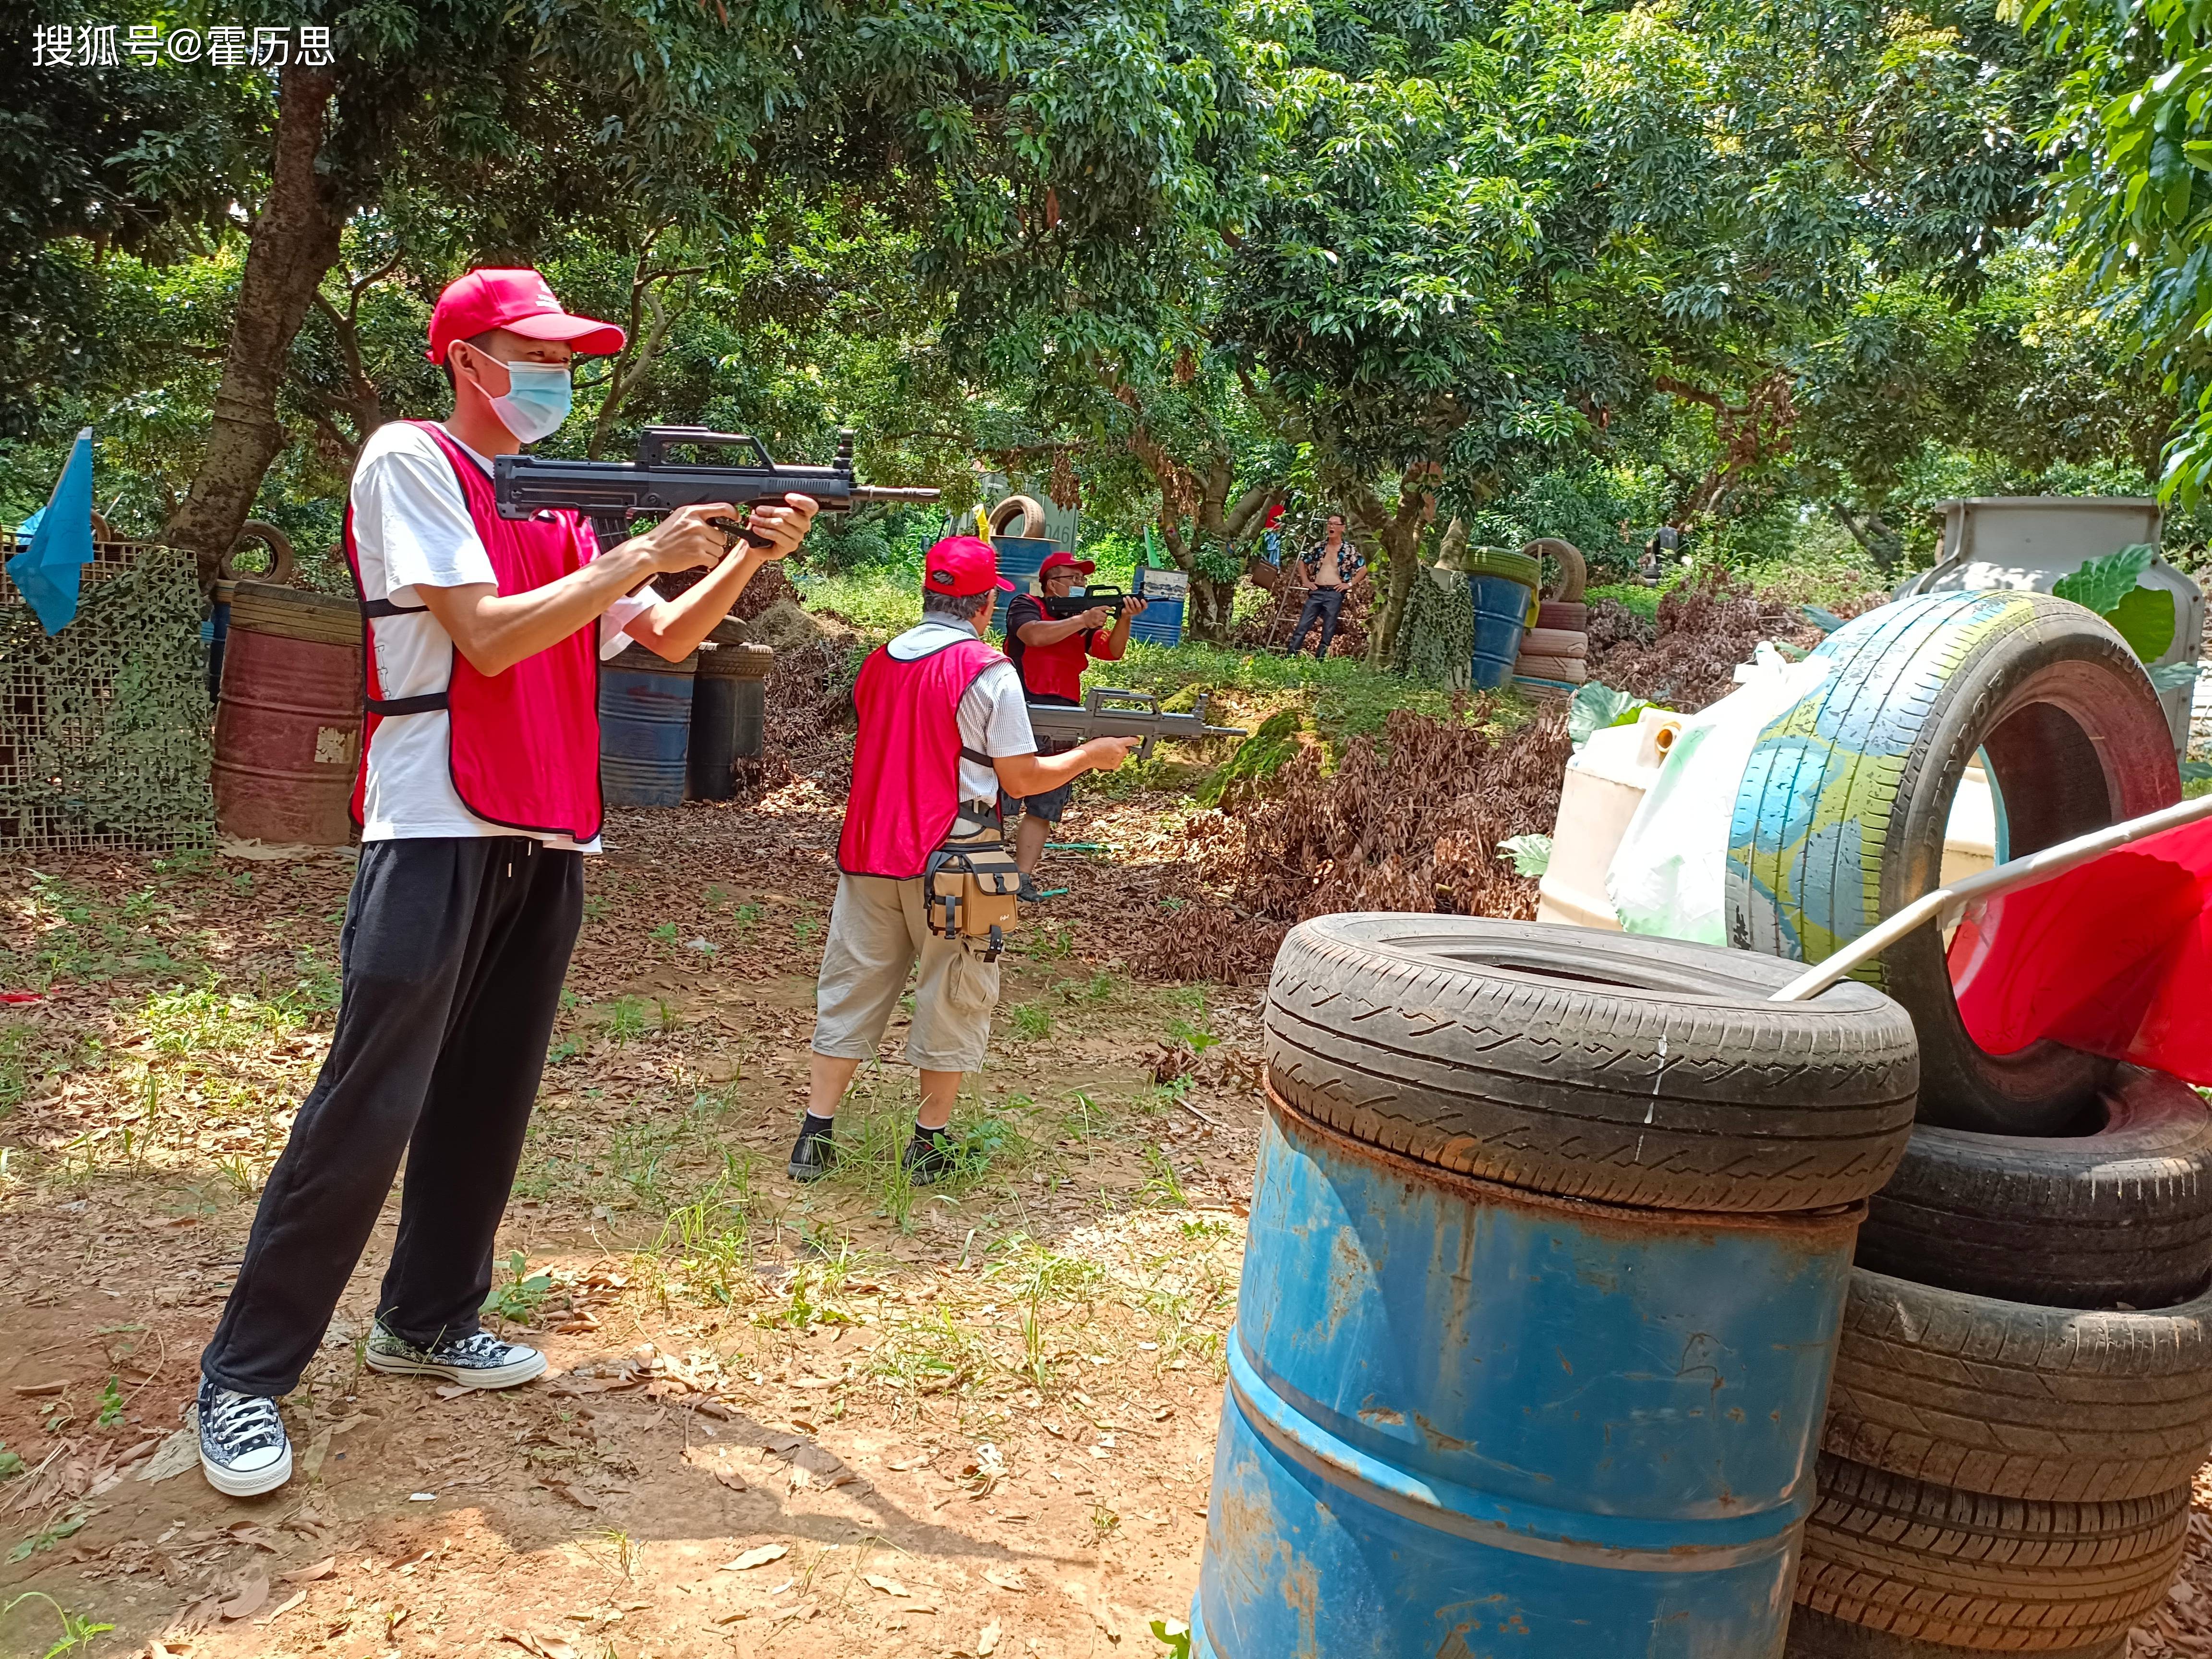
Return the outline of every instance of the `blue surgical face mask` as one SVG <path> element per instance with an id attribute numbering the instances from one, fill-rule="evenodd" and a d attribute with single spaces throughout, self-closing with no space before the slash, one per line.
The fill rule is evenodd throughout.
<path id="1" fill-rule="evenodd" d="M 531 443 L 550 434 L 566 421 L 573 408 L 573 386 L 568 366 L 516 362 L 505 364 L 512 381 L 508 393 L 490 398 L 492 408 L 507 430 L 522 443 Z"/>

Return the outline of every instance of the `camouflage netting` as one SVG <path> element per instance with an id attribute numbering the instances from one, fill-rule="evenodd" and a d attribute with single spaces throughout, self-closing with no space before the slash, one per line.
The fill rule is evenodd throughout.
<path id="1" fill-rule="evenodd" d="M 152 544 L 103 543 L 84 572 L 80 613 L 51 638 L 12 584 L 0 581 L 0 853 L 35 853 L 126 848 L 161 849 L 210 845 L 214 833 L 210 775 L 211 735 L 205 650 L 199 637 L 204 604 L 189 556 Z M 0 562 L 21 550 L 15 538 L 0 535 Z"/>

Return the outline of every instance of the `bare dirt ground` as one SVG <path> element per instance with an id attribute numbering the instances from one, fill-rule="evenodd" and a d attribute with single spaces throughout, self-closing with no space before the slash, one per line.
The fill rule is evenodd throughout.
<path id="1" fill-rule="evenodd" d="M 912 1103 L 897 1024 L 842 1120 L 855 1167 L 814 1190 L 786 1181 L 831 876 L 835 803 L 802 780 L 756 806 L 619 815 L 588 875 L 587 920 L 501 1249 L 493 1322 L 550 1352 L 547 1379 L 490 1395 L 370 1373 L 358 1358 L 397 1211 L 390 1206 L 309 1376 L 285 1404 L 300 1472 L 270 1498 L 234 1502 L 206 1487 L 179 1422 L 269 1166 L 327 1044 L 349 859 L 76 857 L 0 869 L 0 989 L 45 994 L 0 1011 L 0 1656 L 538 1655 L 542 1659 L 715 1656 L 1154 1656 L 1194 1590 L 1258 1121 L 1256 991 L 1139 983 L 1125 968 L 1143 933 L 1217 924 L 1225 896 L 1200 892 L 1177 802 L 1157 795 L 1086 805 L 1073 830 L 1109 857 L 1060 856 L 1050 874 L 1070 887 L 1010 960 L 991 1061 L 957 1115 L 966 1168 L 947 1188 L 915 1193 L 896 1178 Z M 2132 1638 L 2132 1659 L 2212 1659 L 2212 1469 L 2200 1479 L 2182 1581 Z"/>
<path id="2" fill-rule="evenodd" d="M 1134 984 L 1115 951 L 1121 871 L 1073 854 L 1057 866 L 1074 890 L 1010 961 L 991 1061 L 961 1109 L 966 1172 L 940 1190 L 909 1191 L 895 1173 L 911 1113 L 911 1073 L 869 1067 L 842 1121 L 858 1167 L 811 1191 L 786 1180 L 832 875 L 832 806 L 802 781 L 759 807 L 621 815 L 588 876 L 587 919 L 501 1249 L 495 1322 L 551 1356 L 546 1380 L 490 1395 L 373 1374 L 358 1359 L 398 1208 L 391 1205 L 309 1375 L 284 1404 L 299 1472 L 280 1493 L 241 1503 L 207 1488 L 179 1425 L 267 1171 L 327 1043 L 349 859 L 58 858 L 0 872 L 0 988 L 46 993 L 0 1015 L 0 1654 L 43 1655 L 80 1620 L 87 1653 L 613 1656 L 1157 1654 L 1150 1624 L 1183 1617 L 1194 1587 L 1257 1123 L 1255 994 Z"/>

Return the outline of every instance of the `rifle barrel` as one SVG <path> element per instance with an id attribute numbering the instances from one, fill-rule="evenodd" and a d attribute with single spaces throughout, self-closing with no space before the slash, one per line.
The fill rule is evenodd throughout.
<path id="1" fill-rule="evenodd" d="M 865 503 L 933 502 L 940 499 L 942 492 L 938 489 L 854 485 L 850 492 L 853 501 Z"/>

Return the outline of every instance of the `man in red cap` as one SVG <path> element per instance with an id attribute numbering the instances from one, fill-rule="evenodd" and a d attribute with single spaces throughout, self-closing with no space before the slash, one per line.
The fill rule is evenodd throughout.
<path id="1" fill-rule="evenodd" d="M 1115 611 L 1097 605 L 1066 618 L 1054 618 L 1046 610 L 1042 599 L 1065 599 L 1072 596 L 1078 576 L 1088 581 L 1096 564 L 1059 549 L 1044 558 L 1039 571 L 1040 595 L 1019 594 L 1010 603 L 1006 623 L 1007 653 L 1031 702 L 1076 707 L 1082 700 L 1082 677 L 1090 659 L 1118 660 L 1126 653 L 1132 621 L 1144 610 L 1144 601 L 1131 596 Z M 1017 862 L 1022 872 L 1022 898 L 1033 902 L 1040 896 L 1033 878 L 1050 831 L 1062 819 L 1073 793 L 1073 781 L 1028 798 L 1001 792 L 1001 812 L 1021 815 L 1015 839 Z M 1042 754 L 1058 753 L 1064 745 L 1048 738 L 1040 746 Z"/>
<path id="2" fill-rule="evenodd" d="M 788 1170 L 800 1181 L 820 1179 L 835 1164 L 834 1116 L 859 1065 L 873 1056 L 918 960 L 920 967 L 905 1058 L 921 1072 L 921 1105 L 902 1165 L 915 1185 L 933 1184 L 953 1167 L 946 1131 L 963 1073 L 981 1068 L 1000 978 L 995 957 L 933 930 L 925 912 L 922 879 L 931 855 L 941 848 L 997 848 L 1000 843 L 997 798 L 1001 789 L 1023 797 L 1059 788 L 1085 771 L 1118 768 L 1139 739 L 1102 737 L 1049 757 L 1038 755 L 1020 682 L 1006 658 L 981 638 L 998 592 L 1012 586 L 998 576 L 991 545 L 972 536 L 940 540 L 926 556 L 921 622 L 866 659 L 854 689 L 858 725 L 852 783 L 837 854 L 840 873 L 817 988 L 817 1020 L 811 1047 L 809 1101 Z"/>
<path id="3" fill-rule="evenodd" d="M 429 356 L 446 368 L 454 395 L 447 422 L 388 422 L 363 446 L 352 480 L 343 538 L 363 613 L 367 721 L 354 805 L 363 845 L 341 939 L 343 997 L 329 1054 L 264 1190 L 234 1287 L 201 1364 L 198 1423 L 204 1473 L 219 1492 L 248 1497 L 283 1485 L 293 1464 L 276 1400 L 297 1386 L 369 1237 L 404 1153 L 407 1175 L 397 1235 L 362 1357 L 370 1368 L 477 1388 L 506 1388 L 542 1373 L 544 1356 L 480 1329 L 495 1239 L 523 1142 L 582 908 L 582 856 L 599 847 L 597 660 L 634 641 L 672 660 L 692 652 L 761 566 L 799 545 L 816 505 L 801 495 L 752 512 L 748 527 L 764 545 L 738 550 L 713 520 L 737 516 L 728 503 L 688 507 L 605 553 L 574 513 L 504 520 L 493 501 L 491 458 L 550 434 L 569 412 L 571 356 L 620 350 L 621 329 L 566 313 L 534 270 L 475 270 L 445 289 L 430 321 Z M 653 575 L 702 567 L 713 573 L 674 601 L 654 593 Z"/>

